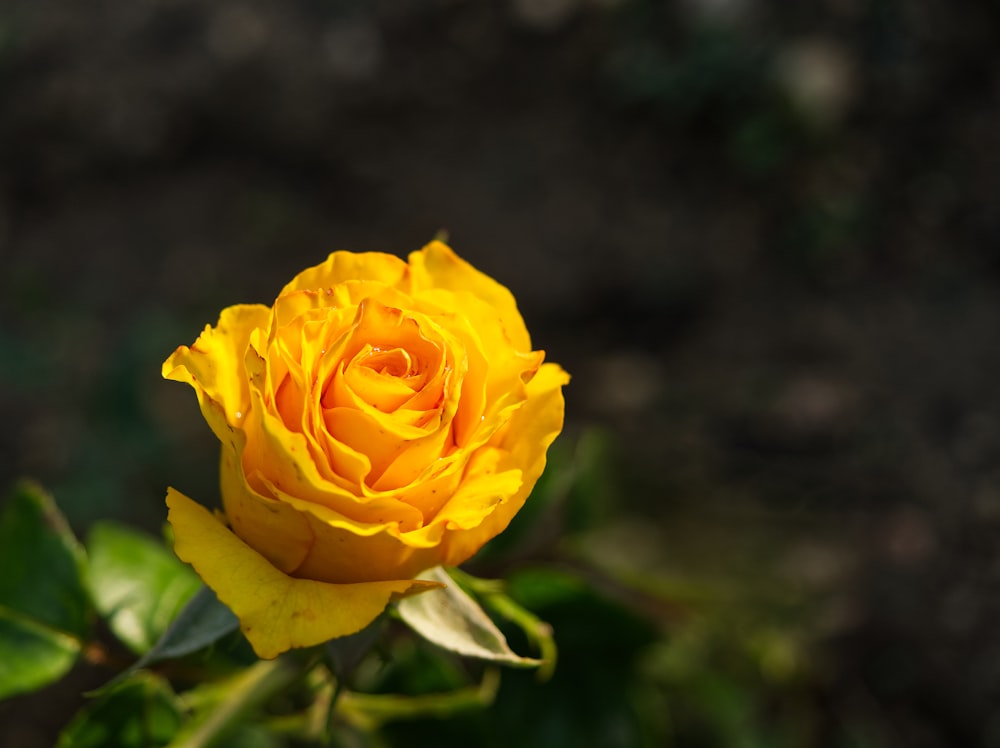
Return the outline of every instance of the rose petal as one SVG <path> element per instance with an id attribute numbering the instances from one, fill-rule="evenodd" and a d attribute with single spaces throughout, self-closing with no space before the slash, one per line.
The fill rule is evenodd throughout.
<path id="1" fill-rule="evenodd" d="M 442 586 L 434 583 L 412 579 L 344 584 L 333 584 L 287 576 L 230 531 L 203 507 L 173 489 L 168 489 L 169 520 L 175 533 L 175 551 L 181 559 L 191 564 L 206 583 L 240 620 L 242 630 L 259 658 L 270 659 L 291 648 L 313 646 L 331 639 L 355 633 L 370 623 L 394 600 Z"/>
<path id="2" fill-rule="evenodd" d="M 460 258 L 446 244 L 436 241 L 409 255 L 412 284 L 416 296 L 424 289 L 443 289 L 455 292 L 468 292 L 487 302 L 499 312 L 505 331 L 516 350 L 531 351 L 530 338 L 513 296 L 508 289 Z M 462 306 L 450 308 L 461 309 L 465 312 Z"/>
<path id="3" fill-rule="evenodd" d="M 413 532 L 402 532 L 395 518 L 386 517 L 384 523 L 365 525 L 345 521 L 344 517 L 322 506 L 302 501 L 291 496 L 279 494 L 280 501 L 300 510 L 307 519 L 315 540 L 301 566 L 294 572 L 297 577 L 310 578 L 335 583 L 375 581 L 411 577 L 423 570 L 441 562 L 439 545 L 444 529 L 442 525 Z"/>
<path id="4" fill-rule="evenodd" d="M 369 349 L 360 352 L 359 357 L 374 361 L 374 366 L 365 361 L 360 361 L 344 370 L 345 385 L 358 396 L 373 407 L 385 413 L 393 413 L 414 395 L 414 390 L 408 376 L 395 374 L 390 368 L 377 368 L 386 362 L 388 366 L 407 366 L 409 362 L 404 351 L 398 348 L 387 352 Z"/>
<path id="5" fill-rule="evenodd" d="M 564 401 L 561 389 L 569 380 L 569 375 L 555 363 L 544 364 L 527 386 L 528 399 L 523 406 L 515 411 L 497 446 L 502 457 L 497 461 L 496 470 L 498 476 L 510 470 L 519 470 L 521 474 L 521 487 L 505 501 L 499 502 L 477 527 L 446 533 L 443 543 L 446 547 L 442 556 L 444 565 L 457 565 L 469 558 L 488 541 L 503 531 L 523 505 L 545 467 L 546 461 L 546 450 L 562 429 L 564 414 Z M 441 511 L 442 520 L 448 516 L 448 506 Z"/>
<path id="6" fill-rule="evenodd" d="M 254 547 L 279 569 L 287 573 L 292 573 L 301 565 L 314 541 L 314 536 L 306 519 L 293 508 L 255 494 L 248 485 L 240 456 L 242 448 L 238 443 L 232 447 L 223 446 L 220 468 L 220 487 L 224 508 L 230 524 L 243 540 Z"/>
<path id="7" fill-rule="evenodd" d="M 350 281 L 376 281 L 389 286 L 398 286 L 405 289 L 408 282 L 409 269 L 405 262 L 393 255 L 375 252 L 359 253 L 340 251 L 331 254 L 325 262 L 301 272 L 281 290 L 280 297 L 297 290 L 325 290 Z"/>
<path id="8" fill-rule="evenodd" d="M 494 453 L 498 451 L 484 449 L 469 463 L 464 481 L 454 495 L 440 510 L 435 520 L 436 523 L 444 523 L 449 531 L 468 530 L 477 527 L 511 496 L 516 495 L 523 482 L 521 470 L 513 469 L 497 472 L 497 459 Z M 448 565 L 455 565 L 449 560 Z"/>
<path id="9" fill-rule="evenodd" d="M 427 305 L 438 310 L 441 317 L 446 317 L 448 330 L 463 346 L 468 362 L 468 370 L 463 379 L 462 401 L 455 419 L 455 442 L 462 448 L 473 449 L 487 440 L 500 424 L 491 422 L 491 416 L 526 398 L 524 385 L 542 363 L 545 354 L 540 351 L 518 350 L 513 347 L 504 327 L 504 322 L 498 310 L 472 294 L 441 289 L 428 289 L 419 292 L 419 299 Z M 462 309 L 462 315 L 447 313 L 446 309 Z"/>
<path id="10" fill-rule="evenodd" d="M 324 478 L 320 473 L 312 457 L 306 439 L 301 433 L 288 431 L 277 416 L 266 411 L 261 395 L 254 390 L 250 393 L 254 404 L 246 421 L 247 442 L 242 455 L 242 473 L 248 476 L 258 473 L 284 495 L 289 495 L 330 509 L 354 522 L 363 524 L 378 523 L 382 514 L 407 525 L 418 526 L 423 518 L 417 510 L 390 494 L 373 497 L 360 496 Z M 243 529 L 234 522 L 234 527 L 242 537 Z M 229 499 L 224 492 L 223 497 L 228 504 Z M 266 534 L 266 525 L 259 530 Z"/>
<path id="11" fill-rule="evenodd" d="M 216 327 L 207 326 L 192 346 L 180 346 L 162 365 L 162 376 L 167 379 L 187 383 L 196 390 L 203 415 L 217 437 L 225 443 L 230 436 L 230 427 L 240 428 L 250 402 L 246 378 L 243 372 L 244 357 L 252 331 L 266 325 L 271 311 L 261 305 L 237 305 L 223 309 Z"/>
<path id="12" fill-rule="evenodd" d="M 564 417 L 564 400 L 561 388 L 570 381 L 570 376 L 556 363 L 546 363 L 541 366 L 537 373 L 527 385 L 528 399 L 523 408 L 516 411 L 512 418 L 500 447 L 508 452 L 508 458 L 499 465 L 500 469 L 516 466 L 522 470 L 524 482 L 532 487 L 545 469 L 547 449 L 562 429 Z"/>

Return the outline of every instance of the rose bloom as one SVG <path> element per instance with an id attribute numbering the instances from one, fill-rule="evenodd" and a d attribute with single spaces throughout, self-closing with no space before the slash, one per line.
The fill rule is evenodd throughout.
<path id="1" fill-rule="evenodd" d="M 376 618 L 392 600 L 436 587 L 414 577 L 433 566 L 461 564 L 510 523 L 544 469 L 547 448 L 562 428 L 564 371 L 535 351 L 510 291 L 456 256 L 448 246 L 436 241 L 404 260 L 388 254 L 336 252 L 320 265 L 303 271 L 282 289 L 272 307 L 242 304 L 224 309 L 215 328 L 208 325 L 192 346 L 180 346 L 163 364 L 163 377 L 193 386 L 203 415 L 222 445 L 220 479 L 224 519 L 170 487 L 166 496 L 177 552 L 236 614 L 255 652 L 263 658 L 356 632 Z"/>

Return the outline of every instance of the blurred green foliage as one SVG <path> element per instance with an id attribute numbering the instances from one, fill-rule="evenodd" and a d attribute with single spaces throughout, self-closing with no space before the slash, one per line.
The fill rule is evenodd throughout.
<path id="1" fill-rule="evenodd" d="M 24 484 L 14 490 L 0 519 L 0 698 L 35 690 L 59 679 L 70 669 L 80 654 L 91 632 L 92 616 L 87 592 L 83 553 L 51 498 L 34 485 Z"/>
<path id="2" fill-rule="evenodd" d="M 109 745 L 159 747 L 168 745 L 181 725 L 182 705 L 164 682 L 152 674 L 141 673 L 127 681 L 117 685 L 93 700 L 89 706 L 75 717 L 61 735 L 57 748 L 104 748 Z"/>

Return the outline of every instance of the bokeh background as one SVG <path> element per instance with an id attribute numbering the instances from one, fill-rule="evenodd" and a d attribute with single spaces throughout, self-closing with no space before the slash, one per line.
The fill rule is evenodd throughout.
<path id="1" fill-rule="evenodd" d="M 528 549 L 486 570 L 504 573 L 541 561 L 586 583 L 537 600 L 564 648 L 557 678 L 543 687 L 518 674 L 505 678 L 490 734 L 482 719 L 396 726 L 390 744 L 468 744 L 470 734 L 527 745 L 902 748 L 1000 745 L 1000 38 L 1000 4 L 935 0 L 830 0 L 791 4 L 760 0 L 216 0 L 106 0 L 94 3 L 5 0 L 0 18 L 0 486 L 28 474 L 47 485 L 81 536 L 95 519 L 113 517 L 159 533 L 166 484 L 212 503 L 217 449 L 188 388 L 160 380 L 160 362 L 231 303 L 272 300 L 284 282 L 334 249 L 410 252 L 444 229 L 457 252 L 513 290 L 538 346 L 575 376 L 567 392 L 568 427 L 553 456 L 553 510 L 535 517 Z M 68 683 L 0 705 L 0 745 L 44 746 L 106 674 L 83 665 Z"/>

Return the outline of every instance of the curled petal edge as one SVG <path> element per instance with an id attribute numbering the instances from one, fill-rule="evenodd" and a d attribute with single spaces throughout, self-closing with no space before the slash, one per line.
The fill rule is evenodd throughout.
<path id="1" fill-rule="evenodd" d="M 168 488 L 166 500 L 169 510 L 168 519 L 175 533 L 175 551 L 179 558 L 192 565 L 204 581 L 240 620 L 241 628 L 257 655 L 263 659 L 271 659 L 291 648 L 312 646 L 359 631 L 372 621 L 394 600 L 440 587 L 437 583 L 411 579 L 345 584 L 335 584 L 291 577 L 283 573 L 236 536 L 209 511 L 173 488 Z"/>
<path id="2" fill-rule="evenodd" d="M 557 364 L 542 364 L 537 374 L 527 385 L 528 398 L 523 407 L 515 411 L 509 425 L 508 435 L 502 447 L 508 453 L 496 465 L 497 478 L 512 470 L 519 471 L 521 481 L 518 489 L 496 505 L 493 511 L 485 514 L 479 523 L 460 524 L 458 530 L 447 533 L 442 542 L 446 549 L 442 555 L 443 565 L 454 566 L 462 563 L 476 553 L 488 541 L 503 531 L 524 504 L 545 467 L 548 448 L 562 430 L 564 418 L 564 400 L 561 389 L 569 380 L 569 375 Z"/>
<path id="3" fill-rule="evenodd" d="M 241 418 L 249 406 L 249 390 L 245 375 L 241 370 L 247 345 L 253 330 L 267 323 L 270 310 L 262 305 L 242 304 L 223 309 L 216 327 L 207 326 L 192 346 L 179 346 L 162 365 L 161 371 L 163 378 L 190 384 L 196 391 L 203 415 L 217 437 L 225 443 L 230 428 L 238 427 Z"/>

